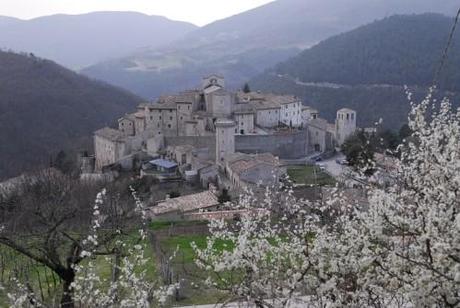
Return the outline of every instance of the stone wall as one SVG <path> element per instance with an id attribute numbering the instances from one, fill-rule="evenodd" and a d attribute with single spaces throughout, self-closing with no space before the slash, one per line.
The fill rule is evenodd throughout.
<path id="1" fill-rule="evenodd" d="M 309 152 L 308 145 L 308 134 L 306 130 L 305 131 L 293 132 L 294 133 L 275 135 L 235 135 L 235 151 L 239 152 L 252 154 L 257 153 L 263 153 L 267 152 L 284 159 L 294 159 L 307 156 Z M 179 137 L 165 137 L 165 146 L 190 145 L 194 146 L 196 148 L 209 148 L 210 159 L 215 160 L 216 148 L 216 141 L 214 136 L 181 136 Z"/>
<path id="2" fill-rule="evenodd" d="M 304 157 L 308 155 L 308 136 L 307 131 L 300 131 L 288 134 L 272 135 L 239 135 L 235 136 L 235 146 L 237 152 L 250 153 L 262 153 L 267 152 L 284 159 L 292 159 Z"/>
<path id="3" fill-rule="evenodd" d="M 174 136 L 172 137 L 165 137 L 165 147 L 170 146 L 190 145 L 196 148 L 209 148 L 209 152 L 211 160 L 215 160 L 216 148 L 216 141 L 215 136 Z"/>

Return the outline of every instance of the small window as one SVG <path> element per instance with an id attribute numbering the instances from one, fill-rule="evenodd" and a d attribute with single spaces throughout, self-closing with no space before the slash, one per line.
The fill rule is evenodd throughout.
<path id="1" fill-rule="evenodd" d="M 124 126 L 124 123 L 122 123 L 122 126 Z"/>
<path id="2" fill-rule="evenodd" d="M 160 116 L 159 119 L 160 120 L 163 118 Z"/>
<path id="3" fill-rule="evenodd" d="M 190 110 L 190 106 L 188 106 L 188 110 Z"/>
<path id="4" fill-rule="evenodd" d="M 181 106 L 178 106 L 179 111 L 181 108 Z"/>
<path id="5" fill-rule="evenodd" d="M 174 112 L 172 111 L 174 110 L 170 109 L 170 113 Z"/>
<path id="6" fill-rule="evenodd" d="M 171 124 L 168 124 L 168 128 L 171 128 Z"/>
<path id="7" fill-rule="evenodd" d="M 171 115 L 170 120 L 173 120 L 173 117 Z"/>
<path id="8" fill-rule="evenodd" d="M 181 115 L 180 120 L 183 120 L 183 117 Z"/>
<path id="9" fill-rule="evenodd" d="M 150 116 L 150 120 L 153 120 L 153 116 Z"/>

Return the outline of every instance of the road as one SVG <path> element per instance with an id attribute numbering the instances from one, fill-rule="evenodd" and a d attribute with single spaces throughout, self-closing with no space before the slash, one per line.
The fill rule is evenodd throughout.
<path id="1" fill-rule="evenodd" d="M 330 175 L 334 177 L 338 177 L 344 173 L 349 168 L 347 166 L 338 164 L 335 160 L 343 160 L 346 158 L 345 157 L 342 153 L 338 153 L 332 157 L 322 161 L 318 163 L 324 166 L 326 170 Z"/>

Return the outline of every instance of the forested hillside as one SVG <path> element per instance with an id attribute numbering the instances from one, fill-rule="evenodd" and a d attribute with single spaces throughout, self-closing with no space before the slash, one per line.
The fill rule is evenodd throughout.
<path id="1" fill-rule="evenodd" d="M 433 80 L 433 76 L 448 38 L 452 24 L 452 18 L 436 14 L 408 15 L 393 16 L 346 33 L 330 38 L 303 52 L 298 56 L 276 66 L 275 70 L 276 74 L 286 74 L 305 82 L 329 82 L 352 85 L 359 84 L 369 84 L 416 85 L 429 86 Z M 457 31 L 454 39 L 457 43 L 453 45 L 446 67 L 441 76 L 441 85 L 448 90 L 460 90 L 460 35 Z"/>
<path id="2" fill-rule="evenodd" d="M 120 115 L 130 110 L 140 102 L 139 98 L 127 92 L 101 82 L 95 81 L 66 69 L 50 61 L 32 56 L 0 51 L 0 179 L 49 163 L 50 158 L 63 148 L 75 148 L 82 139 L 88 141 L 92 131 L 104 125 L 111 123 Z"/>
<path id="3" fill-rule="evenodd" d="M 393 14 L 403 14 L 435 12 L 451 15 L 455 14 L 458 4 L 458 0 L 349 0 L 345 1 L 305 0 L 278 0 L 231 17 L 216 21 L 189 33 L 183 38 L 163 48 L 149 48 L 128 56 L 94 65 L 81 71 L 85 74 L 125 88 L 141 96 L 148 98 L 198 85 L 203 74 L 218 73 L 226 77 L 228 86 L 236 88 L 241 86 L 244 82 L 276 64 L 329 37 L 384 17 Z"/>
<path id="4" fill-rule="evenodd" d="M 431 85 L 450 31 L 453 22 L 452 18 L 436 14 L 423 14 L 419 15 L 400 15 L 389 17 L 384 19 L 328 39 L 256 77 L 250 84 L 256 89 L 269 90 L 296 94 L 303 97 L 305 101 L 323 111 L 328 118 L 332 119 L 336 109 L 346 106 L 357 109 L 361 125 L 371 125 L 381 117 L 386 127 L 397 129 L 406 119 L 409 108 L 403 88 L 406 84 L 422 95 L 427 87 Z M 445 67 L 440 74 L 439 83 L 443 91 L 460 92 L 460 33 L 456 33 Z M 446 93 L 454 97 L 454 93 Z"/>

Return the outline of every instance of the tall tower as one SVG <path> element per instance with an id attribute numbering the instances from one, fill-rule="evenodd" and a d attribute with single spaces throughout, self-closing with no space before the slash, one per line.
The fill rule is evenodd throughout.
<path id="1" fill-rule="evenodd" d="M 235 153 L 235 125 L 234 121 L 226 119 L 220 119 L 215 122 L 216 130 L 216 164 L 223 166 L 225 165 L 225 157 L 229 154 Z"/>
<path id="2" fill-rule="evenodd" d="M 337 111 L 336 126 L 335 130 L 337 145 L 341 146 L 347 138 L 355 133 L 356 129 L 356 111 L 346 108 L 344 108 Z"/>

